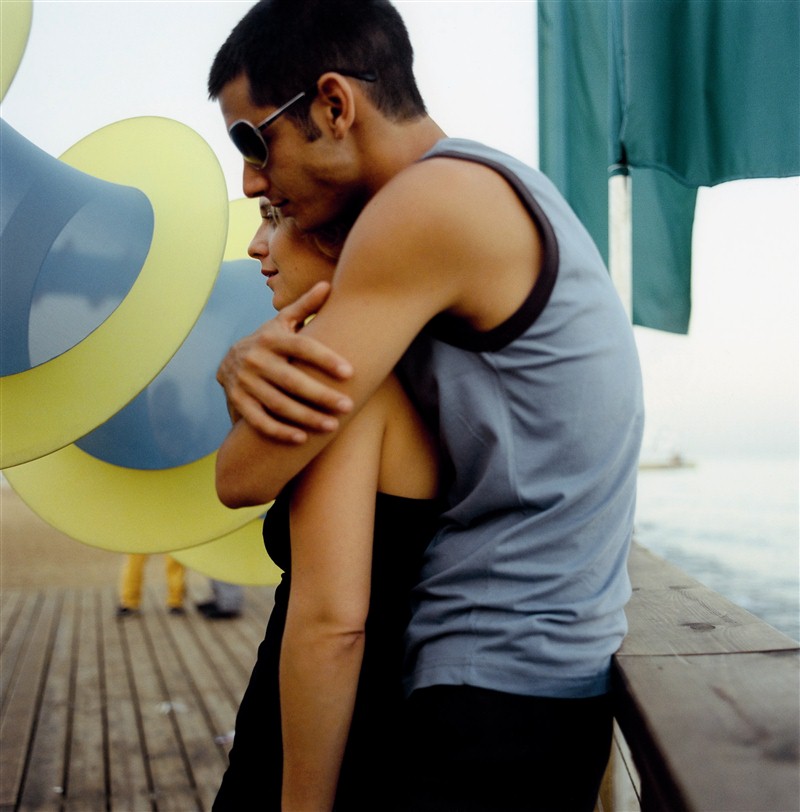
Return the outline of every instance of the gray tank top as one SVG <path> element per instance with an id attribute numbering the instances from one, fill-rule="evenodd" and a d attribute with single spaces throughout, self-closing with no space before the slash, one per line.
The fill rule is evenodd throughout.
<path id="1" fill-rule="evenodd" d="M 544 248 L 543 268 L 525 303 L 499 327 L 481 333 L 443 315 L 432 321 L 403 357 L 398 370 L 421 411 L 438 433 L 444 461 L 446 502 L 443 524 L 427 549 L 419 584 L 412 594 L 413 614 L 407 635 L 407 690 L 439 684 L 464 684 L 529 696 L 584 697 L 606 692 L 611 658 L 627 630 L 623 608 L 631 594 L 626 565 L 633 524 L 637 469 L 643 422 L 641 378 L 632 329 L 595 245 L 563 198 L 546 176 L 508 156 L 469 140 L 444 139 L 426 155 L 475 161 L 495 169 L 510 183 L 538 228 Z"/>

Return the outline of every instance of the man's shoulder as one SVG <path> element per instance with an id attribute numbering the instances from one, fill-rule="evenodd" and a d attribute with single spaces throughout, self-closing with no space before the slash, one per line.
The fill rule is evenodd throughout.
<path id="1" fill-rule="evenodd" d="M 480 329 L 490 329 L 508 317 L 528 295 L 538 275 L 541 257 L 539 235 L 536 226 L 513 186 L 504 175 L 484 163 L 437 154 L 404 168 L 385 185 L 364 209 L 349 237 L 347 249 L 342 257 L 346 264 L 361 270 L 358 278 L 391 291 L 412 291 L 415 298 L 433 306 L 426 316 L 446 311 Z M 487 278 L 493 279 L 489 290 L 485 283 Z"/>
<path id="2" fill-rule="evenodd" d="M 503 157 L 501 153 L 482 149 L 480 144 L 449 139 L 438 144 L 418 160 L 404 168 L 394 176 L 378 194 L 398 190 L 416 190 L 419 185 L 428 185 L 439 179 L 448 179 L 461 184 L 479 184 L 489 182 L 497 173 L 496 167 L 497 161 L 491 158 Z M 446 196 L 452 196 L 459 190 L 446 186 L 438 186 L 433 189 L 428 187 L 427 191 L 437 191 Z"/>
<path id="3" fill-rule="evenodd" d="M 506 209 L 516 208 L 518 204 L 516 196 L 506 180 L 491 166 L 479 161 L 461 159 L 449 151 L 440 154 L 435 153 L 402 169 L 375 194 L 363 211 L 361 220 L 382 223 L 382 230 L 421 228 L 430 236 L 433 229 L 439 229 L 439 238 L 444 237 L 451 228 L 470 227 L 496 218 L 502 219 L 508 215 Z"/>

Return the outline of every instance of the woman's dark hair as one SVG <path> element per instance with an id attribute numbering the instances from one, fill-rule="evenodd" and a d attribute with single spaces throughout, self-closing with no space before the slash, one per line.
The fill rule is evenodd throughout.
<path id="1" fill-rule="evenodd" d="M 260 0 L 238 23 L 215 57 L 209 76 L 208 87 L 210 99 L 216 99 L 226 84 L 244 74 L 249 78 L 253 104 L 260 106 L 279 106 L 299 92 L 311 88 L 324 72 L 336 70 L 375 74 L 376 81 L 363 83 L 364 92 L 379 111 L 392 120 L 401 121 L 420 117 L 427 113 L 413 74 L 413 51 L 405 25 L 398 11 L 386 0 Z M 310 97 L 287 112 L 303 127 L 309 127 Z"/>

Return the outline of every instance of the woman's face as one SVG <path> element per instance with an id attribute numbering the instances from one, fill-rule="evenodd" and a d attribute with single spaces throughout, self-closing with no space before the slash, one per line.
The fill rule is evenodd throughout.
<path id="1" fill-rule="evenodd" d="M 265 197 L 260 199 L 262 222 L 248 248 L 248 255 L 260 261 L 262 273 L 267 279 L 267 284 L 273 292 L 273 306 L 278 310 L 292 303 L 319 281 L 331 281 L 335 267 L 334 261 L 325 256 L 317 249 L 312 240 L 302 235 L 291 221 L 274 222 L 269 204 Z"/>

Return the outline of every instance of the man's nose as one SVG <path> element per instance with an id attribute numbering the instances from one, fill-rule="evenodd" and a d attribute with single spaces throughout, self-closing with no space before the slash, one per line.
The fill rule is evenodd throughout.
<path id="1" fill-rule="evenodd" d="M 243 178 L 242 183 L 245 196 L 249 198 L 259 197 L 263 196 L 268 197 L 270 185 L 268 177 L 265 170 L 257 168 L 246 162 L 243 162 Z"/>

